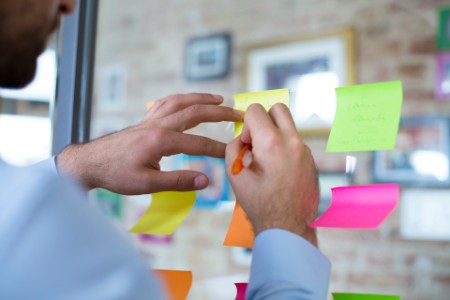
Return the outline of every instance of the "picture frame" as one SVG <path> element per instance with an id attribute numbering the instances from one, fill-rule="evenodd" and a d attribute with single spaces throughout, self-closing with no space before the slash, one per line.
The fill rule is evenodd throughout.
<path id="1" fill-rule="evenodd" d="M 206 175 L 209 180 L 208 186 L 204 189 L 196 191 L 196 198 L 194 206 L 194 209 L 220 209 L 222 204 L 233 203 L 234 195 L 230 184 L 226 176 L 226 172 L 225 159 L 206 156 L 195 156 L 182 153 L 163 158 L 160 163 L 161 170 L 166 171 L 172 171 L 187 170 L 200 172 Z"/>
<path id="2" fill-rule="evenodd" d="M 385 183 L 397 183 L 404 186 L 435 187 L 448 187 L 450 184 L 449 169 L 449 147 L 450 121 L 449 117 L 443 116 L 437 116 L 435 117 L 426 117 L 406 118 L 401 120 L 395 149 L 391 151 L 377 151 L 373 153 L 373 178 L 374 182 Z"/>
<path id="3" fill-rule="evenodd" d="M 250 47 L 246 50 L 247 90 L 251 92 L 283 88 L 288 88 L 291 93 L 290 107 L 298 130 L 304 133 L 326 133 L 330 130 L 334 116 L 335 106 L 335 87 L 350 85 L 356 83 L 355 63 L 355 36 L 353 28 L 344 28 L 337 30 L 298 37 Z"/>
<path id="4" fill-rule="evenodd" d="M 436 79 L 435 94 L 438 99 L 443 100 L 450 100 L 450 52 L 445 52 L 443 53 L 439 53 L 436 57 Z"/>
<path id="5" fill-rule="evenodd" d="M 438 14 L 439 22 L 437 43 L 438 49 L 445 50 L 450 50 L 450 7 L 442 7 L 441 9 L 440 7 Z"/>
<path id="6" fill-rule="evenodd" d="M 214 79 L 226 77 L 229 72 L 231 41 L 231 35 L 228 33 L 220 33 L 206 36 L 196 37 L 189 39 L 185 48 L 185 76 L 187 80 L 193 81 Z"/>
<path id="7" fill-rule="evenodd" d="M 230 185 L 227 179 L 226 174 L 225 160 L 222 158 L 217 158 L 205 156 L 193 156 L 180 153 L 181 161 L 180 169 L 192 170 L 201 172 L 207 176 L 209 180 L 209 184 L 207 188 L 196 192 L 196 200 L 194 206 L 195 209 L 214 209 L 222 202 L 232 201 L 233 197 L 233 193 Z"/>

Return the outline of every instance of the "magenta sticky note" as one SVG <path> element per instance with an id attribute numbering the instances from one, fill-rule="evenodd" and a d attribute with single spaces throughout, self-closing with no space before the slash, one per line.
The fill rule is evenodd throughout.
<path id="1" fill-rule="evenodd" d="M 399 189 L 397 184 L 376 184 L 372 185 L 350 186 L 332 188 L 332 199 L 330 207 L 319 217 L 308 226 L 312 227 L 344 228 L 361 229 L 375 229 L 382 223 L 397 205 L 399 197 Z"/>
<path id="2" fill-rule="evenodd" d="M 245 300 L 246 291 L 247 287 L 247 283 L 235 283 L 235 284 L 237 291 L 237 292 L 235 300 Z"/>

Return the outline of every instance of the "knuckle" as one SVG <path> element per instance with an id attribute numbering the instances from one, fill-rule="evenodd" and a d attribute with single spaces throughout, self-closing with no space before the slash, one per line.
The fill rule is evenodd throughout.
<path id="1" fill-rule="evenodd" d="M 177 188 L 181 189 L 185 189 L 189 187 L 189 185 L 188 181 L 183 175 L 179 174 L 180 175 L 177 175 L 175 183 Z"/>
<path id="2" fill-rule="evenodd" d="M 277 145 L 281 143 L 281 140 L 279 135 L 275 132 L 271 130 L 269 131 L 267 131 L 265 135 L 265 139 L 266 143 L 265 144 L 270 147 L 270 146 L 275 145 Z"/>
<path id="3" fill-rule="evenodd" d="M 305 146 L 301 140 L 297 135 L 293 135 L 288 138 L 288 142 L 290 146 L 291 147 L 295 149 L 303 149 Z"/>
<path id="4" fill-rule="evenodd" d="M 258 103 L 253 103 L 248 107 L 247 112 L 253 112 L 257 110 L 264 109 L 262 105 Z"/>
<path id="5" fill-rule="evenodd" d="M 181 106 L 182 108 L 182 103 L 184 99 L 184 95 L 182 94 L 175 94 L 170 97 L 169 97 L 165 103 L 165 106 L 172 110 L 178 110 Z"/>
<path id="6" fill-rule="evenodd" d="M 185 95 L 180 93 L 176 93 L 178 94 L 174 94 L 169 97 L 169 99 L 171 99 L 173 101 L 178 101 L 182 100 Z"/>
<path id="7" fill-rule="evenodd" d="M 207 139 L 203 139 L 202 142 L 203 143 L 203 147 L 206 153 L 211 153 L 214 149 L 214 147 L 211 141 Z"/>
<path id="8" fill-rule="evenodd" d="M 198 104 L 194 104 L 196 105 L 192 105 L 187 108 L 187 113 L 192 116 L 195 116 L 201 114 L 202 110 L 203 110 L 203 106 Z"/>
<path id="9" fill-rule="evenodd" d="M 155 102 L 154 107 L 160 108 L 163 107 L 171 109 L 169 108 L 176 108 L 182 103 L 185 96 L 184 94 L 172 94 L 172 95 L 165 97 L 156 101 Z"/>
<path id="10" fill-rule="evenodd" d="M 285 104 L 281 103 L 275 103 L 270 109 L 270 110 L 275 111 L 284 111 L 288 108 L 287 107 Z"/>
<path id="11" fill-rule="evenodd" d="M 154 110 L 160 109 L 166 102 L 166 98 L 162 99 L 160 99 L 154 102 L 153 109 Z"/>
<path id="12" fill-rule="evenodd" d="M 169 133 L 170 132 L 166 129 L 162 128 L 158 128 L 153 130 L 152 131 L 152 141 L 157 143 L 162 141 L 166 139 L 168 137 Z"/>

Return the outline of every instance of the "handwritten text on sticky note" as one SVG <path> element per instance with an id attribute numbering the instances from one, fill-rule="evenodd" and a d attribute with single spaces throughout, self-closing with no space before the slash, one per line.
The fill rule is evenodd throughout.
<path id="1" fill-rule="evenodd" d="M 375 185 L 349 186 L 332 188 L 332 199 L 330 207 L 318 218 L 308 226 L 313 227 L 346 228 L 361 229 L 375 229 L 383 222 L 395 207 L 398 202 L 399 196 L 399 189 L 397 184 L 377 184 Z"/>
<path id="2" fill-rule="evenodd" d="M 152 202 L 144 214 L 134 226 L 129 231 L 135 233 L 156 234 L 161 234 L 168 235 L 173 233 L 191 210 L 195 202 L 196 195 L 194 190 L 187 192 L 161 192 L 152 194 Z"/>
<path id="3" fill-rule="evenodd" d="M 373 151 L 376 150 L 389 150 L 394 148 L 399 125 L 402 102 L 402 83 L 399 81 L 370 84 L 346 87 L 336 89 L 336 113 L 327 146 L 327 152 Z"/>

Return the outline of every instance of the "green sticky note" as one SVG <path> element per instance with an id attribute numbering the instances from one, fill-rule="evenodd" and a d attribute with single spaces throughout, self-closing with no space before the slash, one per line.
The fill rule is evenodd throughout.
<path id="1" fill-rule="evenodd" d="M 399 125 L 402 103 L 402 84 L 399 80 L 393 82 L 389 82 L 369 84 L 346 87 L 336 89 L 336 110 L 335 117 L 329 138 L 326 151 L 333 152 L 367 151 L 384 150 L 389 150 L 394 149 Z"/>
<path id="2" fill-rule="evenodd" d="M 390 295 L 384 295 L 368 294 L 364 294 L 344 293 L 332 293 L 333 297 L 333 300 L 401 300 L 400 296 Z"/>

